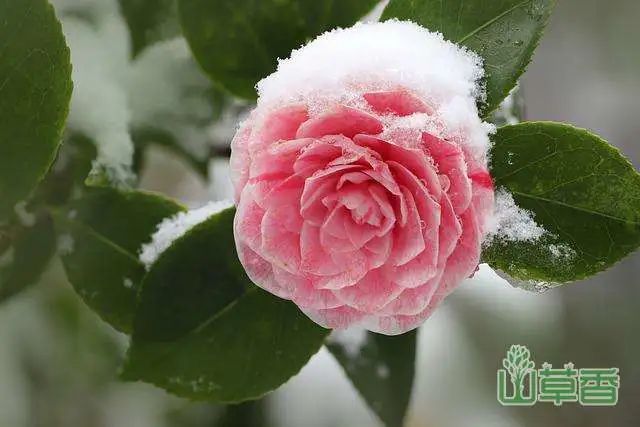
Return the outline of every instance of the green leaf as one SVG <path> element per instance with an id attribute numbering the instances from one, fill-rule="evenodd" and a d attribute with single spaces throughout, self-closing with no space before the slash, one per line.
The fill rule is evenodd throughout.
<path id="1" fill-rule="evenodd" d="M 177 17 L 177 7 L 176 0 L 119 0 L 120 8 L 129 28 L 132 46 L 132 52 L 134 57 L 138 55 L 144 48 L 156 42 L 168 39 L 181 33 Z"/>
<path id="2" fill-rule="evenodd" d="M 66 119 L 72 89 L 69 51 L 65 43 L 60 24 L 56 18 L 53 9 L 46 0 L 0 0 L 0 112 L 0 221 L 7 218 L 16 203 L 27 198 L 45 174 L 53 161 L 60 143 L 62 129 Z"/>
<path id="3" fill-rule="evenodd" d="M 33 200 L 41 204 L 56 206 L 65 205 L 73 196 L 78 194 L 83 189 L 85 180 L 91 171 L 93 162 L 97 155 L 96 147 L 92 140 L 80 134 L 73 134 L 66 137 L 57 157 L 56 161 L 34 195 Z"/>
<path id="4" fill-rule="evenodd" d="M 640 176 L 618 150 L 590 132 L 564 124 L 545 122 L 527 122 L 500 128 L 493 139 L 494 143 L 491 153 L 491 172 L 497 187 L 504 187 L 511 192 L 517 205 L 533 213 L 535 221 L 549 232 L 534 242 L 495 239 L 483 250 L 483 259 L 493 267 L 501 270 L 518 279 L 539 282 L 561 283 L 585 278 L 606 269 L 640 246 Z"/>
<path id="5" fill-rule="evenodd" d="M 292 51 L 320 33 L 338 26 L 349 26 L 373 8 L 378 0 L 352 0 L 346 1 L 320 0 L 179 0 L 180 18 L 184 33 L 197 60 L 212 79 L 237 96 L 249 99 L 256 98 L 254 86 L 261 79 L 275 71 L 278 58 L 287 58 Z"/>
<path id="6" fill-rule="evenodd" d="M 110 188 L 89 188 L 82 198 L 72 203 L 66 215 L 58 214 L 56 218 L 64 266 L 69 280 L 76 291 L 91 308 L 104 320 L 120 331 L 130 332 L 136 304 L 137 289 L 146 272 L 144 265 L 138 260 L 138 250 L 145 243 L 149 241 L 152 234 L 163 219 L 179 213 L 183 208 L 174 202 L 157 195 L 134 191 L 123 191 Z"/>
<path id="7" fill-rule="evenodd" d="M 351 348 L 351 344 L 342 344 L 340 340 L 328 340 L 327 347 L 336 358 L 355 387 L 370 407 L 387 427 L 402 427 L 411 396 L 415 367 L 416 343 L 416 330 L 397 336 L 386 336 L 367 332 L 365 343 L 356 351 Z"/>
<path id="8" fill-rule="evenodd" d="M 12 227 L 14 236 L 10 236 L 11 241 L 6 248 L 0 248 L 0 253 L 4 255 L 0 259 L 0 303 L 4 301 L 28 287 L 36 283 L 48 265 L 55 252 L 56 242 L 52 220 L 47 214 L 39 214 L 34 225 L 27 227 Z M 0 247 L 2 246 L 2 231 L 0 231 Z M 1 260 L 6 257 L 4 261 Z"/>
<path id="9" fill-rule="evenodd" d="M 319 349 L 328 331 L 314 324 L 290 302 L 268 294 L 250 282 L 237 258 L 233 235 L 234 209 L 227 209 L 198 225 L 176 241 L 160 256 L 144 279 L 135 320 L 132 341 L 122 376 L 125 380 L 140 380 L 152 383 L 180 396 L 226 403 L 255 399 L 278 387 L 298 372 Z"/>
<path id="10" fill-rule="evenodd" d="M 486 102 L 480 105 L 482 113 L 486 115 L 496 109 L 503 99 L 507 96 L 527 67 L 538 44 L 556 0 L 391 0 L 383 14 L 383 19 L 397 18 L 414 21 L 432 31 L 440 32 L 449 40 L 467 47 L 481 56 L 484 61 L 487 97 Z"/>

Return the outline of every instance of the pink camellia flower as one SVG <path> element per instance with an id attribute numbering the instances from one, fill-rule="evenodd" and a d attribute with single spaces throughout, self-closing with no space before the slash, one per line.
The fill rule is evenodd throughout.
<path id="1" fill-rule="evenodd" d="M 323 36 L 280 65 L 279 75 L 262 82 L 260 88 L 265 98 L 239 130 L 232 144 L 232 170 L 237 208 L 234 229 L 239 257 L 250 278 L 259 286 L 280 297 L 292 300 L 309 317 L 326 328 L 345 328 L 356 324 L 384 334 L 399 334 L 419 326 L 437 306 L 462 280 L 472 275 L 478 266 L 481 242 L 493 207 L 493 184 L 486 165 L 486 127 L 478 120 L 472 90 L 460 89 L 463 85 L 452 85 L 438 97 L 418 80 L 398 78 L 396 52 L 390 53 L 389 66 L 368 74 L 353 71 L 373 65 L 369 62 L 349 66 L 329 77 L 309 72 L 305 83 L 298 86 L 291 80 L 292 93 L 277 95 L 287 91 L 286 77 L 304 75 L 306 57 L 314 57 L 314 43 L 321 45 L 323 53 L 331 52 L 333 38 L 358 39 L 357 29 L 384 35 L 387 30 L 417 32 L 455 59 L 462 54 L 476 68 L 475 58 L 413 24 L 394 22 L 382 24 L 364 25 Z M 349 46 L 333 44 L 338 59 L 348 53 Z M 467 73 L 472 89 L 479 74 Z M 371 48 L 383 58 L 386 50 Z M 431 56 L 440 54 L 434 47 Z"/>

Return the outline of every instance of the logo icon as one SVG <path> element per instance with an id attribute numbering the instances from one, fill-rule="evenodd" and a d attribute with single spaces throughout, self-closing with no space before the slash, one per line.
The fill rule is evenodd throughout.
<path id="1" fill-rule="evenodd" d="M 503 406 L 534 406 L 537 402 L 546 403 L 552 403 L 556 406 L 560 406 L 565 403 L 578 403 L 584 406 L 615 406 L 618 401 L 618 394 L 620 379 L 618 368 L 591 368 L 575 369 L 574 364 L 570 362 L 564 364 L 562 368 L 555 368 L 549 363 L 543 363 L 540 369 L 536 369 L 529 350 L 525 345 L 512 345 L 507 352 L 506 358 L 502 360 L 503 369 L 497 370 L 497 399 Z"/>

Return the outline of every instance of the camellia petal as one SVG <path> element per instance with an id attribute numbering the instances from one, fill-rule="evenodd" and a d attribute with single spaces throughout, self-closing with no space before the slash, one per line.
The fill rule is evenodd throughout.
<path id="1" fill-rule="evenodd" d="M 258 285 L 277 296 L 291 300 L 314 321 L 327 328 L 345 328 L 358 325 L 383 334 L 399 334 L 419 326 L 460 282 L 474 273 L 479 261 L 481 242 L 493 211 L 493 184 L 487 168 L 488 127 L 478 118 L 474 96 L 481 69 L 469 53 L 412 24 L 394 22 L 358 26 L 326 34 L 282 63 L 277 72 L 259 84 L 261 94 L 256 107 L 233 140 L 232 172 L 238 206 L 234 228 L 240 259 L 250 278 Z M 330 76 L 314 73 L 312 68 L 299 67 L 300 56 L 319 66 L 310 53 L 324 49 L 325 57 L 335 50 L 340 58 L 356 57 L 370 66 L 348 65 L 343 73 Z M 362 36 L 357 31 L 382 31 L 390 41 L 380 54 L 364 57 L 357 51 L 368 44 L 354 44 Z M 426 43 L 423 47 L 406 50 L 405 55 L 427 55 L 419 69 L 414 69 L 398 55 L 406 46 L 391 41 L 409 35 Z M 433 69 L 446 61 L 462 69 Z M 464 108 L 457 110 L 469 115 L 452 117 L 452 112 L 462 101 Z M 326 39 L 338 38 L 342 43 L 325 44 Z"/>

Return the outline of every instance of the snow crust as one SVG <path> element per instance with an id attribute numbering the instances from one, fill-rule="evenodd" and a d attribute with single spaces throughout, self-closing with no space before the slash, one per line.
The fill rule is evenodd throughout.
<path id="1" fill-rule="evenodd" d="M 173 217 L 167 218 L 160 223 L 156 231 L 151 237 L 151 241 L 143 245 L 139 252 L 139 260 L 149 269 L 152 265 L 164 251 L 170 247 L 173 242 L 184 235 L 195 226 L 205 221 L 212 216 L 232 206 L 233 202 L 225 200 L 223 201 L 210 202 L 202 207 L 179 213 Z"/>
<path id="2" fill-rule="evenodd" d="M 476 106 L 476 99 L 484 95 L 479 83 L 483 75 L 481 60 L 476 54 L 445 40 L 441 34 L 432 32 L 412 22 L 392 20 L 379 23 L 358 23 L 351 28 L 331 30 L 292 53 L 289 59 L 280 60 L 277 71 L 258 83 L 259 98 L 257 111 L 265 113 L 283 104 L 303 102 L 309 105 L 311 115 L 323 111 L 337 103 L 367 109 L 360 95 L 373 91 L 409 89 L 436 110 L 431 119 L 420 122 L 421 129 L 440 137 L 460 139 L 460 135 L 466 136 L 462 141 L 472 152 L 483 158 L 489 145 L 488 135 L 495 127 L 480 120 Z"/>
<path id="3" fill-rule="evenodd" d="M 358 357 L 362 349 L 366 345 L 368 333 L 366 329 L 359 327 L 353 327 L 343 330 L 335 330 L 328 336 L 328 342 L 332 344 L 337 344 L 343 347 L 344 350 L 347 355 L 352 358 Z"/>
<path id="4" fill-rule="evenodd" d="M 495 197 L 495 210 L 490 227 L 490 231 L 485 239 L 486 242 L 496 238 L 505 241 L 533 241 L 537 240 L 545 234 L 546 230 L 537 224 L 534 219 L 532 213 L 517 206 L 511 194 L 503 188 L 496 190 Z"/>

